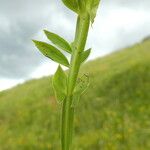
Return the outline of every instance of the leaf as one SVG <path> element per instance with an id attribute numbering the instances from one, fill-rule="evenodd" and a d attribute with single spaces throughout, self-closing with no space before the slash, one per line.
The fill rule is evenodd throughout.
<path id="1" fill-rule="evenodd" d="M 72 51 L 72 50 L 68 42 L 64 39 L 58 35 L 54 33 L 50 32 L 46 30 L 44 30 L 44 32 L 49 40 L 54 44 L 63 50 L 69 53 L 73 52 Z"/>
<path id="2" fill-rule="evenodd" d="M 100 1 L 101 0 L 87 0 L 86 2 L 86 6 L 88 11 L 90 15 L 91 22 L 93 23 L 96 16 L 97 11 Z"/>
<path id="3" fill-rule="evenodd" d="M 77 106 L 79 103 L 81 95 L 78 93 L 74 93 L 71 107 L 77 107 Z"/>
<path id="4" fill-rule="evenodd" d="M 86 0 L 77 0 L 78 2 L 78 4 L 80 12 L 85 12 L 86 6 Z"/>
<path id="5" fill-rule="evenodd" d="M 52 83 L 53 81 L 53 86 L 55 93 L 56 98 L 59 103 L 60 103 L 65 99 L 67 91 L 67 77 L 65 73 L 61 67 L 60 65 L 59 65 L 55 74 L 53 77 Z"/>
<path id="6" fill-rule="evenodd" d="M 42 54 L 54 61 L 63 65 L 67 67 L 69 67 L 69 63 L 67 59 L 58 49 L 51 45 L 44 42 L 33 40 L 33 41 L 38 49 L 40 50 Z"/>
<path id="7" fill-rule="evenodd" d="M 79 92 L 79 93 L 83 94 L 89 85 L 89 75 L 88 74 L 84 74 L 81 78 L 78 79 L 75 89 L 75 92 Z"/>
<path id="8" fill-rule="evenodd" d="M 81 63 L 82 63 L 87 60 L 87 59 L 89 56 L 91 52 L 91 48 L 87 50 L 83 52 L 82 51 L 81 58 Z"/>
<path id="9" fill-rule="evenodd" d="M 70 9 L 77 13 L 78 14 L 83 13 L 87 11 L 89 13 L 92 24 L 93 23 L 96 16 L 97 11 L 100 1 L 101 0 L 62 0 L 65 5 Z"/>
<path id="10" fill-rule="evenodd" d="M 92 0 L 94 1 L 92 7 L 91 13 L 90 14 L 91 22 L 94 23 L 94 20 L 96 16 L 97 11 L 100 1 L 101 0 Z"/>
<path id="11" fill-rule="evenodd" d="M 80 78 L 78 80 L 76 86 L 74 90 L 73 96 L 72 107 L 76 107 L 78 104 L 81 96 L 87 89 L 89 85 L 89 76 L 85 74 Z"/>
<path id="12" fill-rule="evenodd" d="M 78 0 L 62 0 L 62 1 L 65 5 L 66 6 L 73 11 L 77 13 L 78 13 L 79 9 L 78 2 Z"/>

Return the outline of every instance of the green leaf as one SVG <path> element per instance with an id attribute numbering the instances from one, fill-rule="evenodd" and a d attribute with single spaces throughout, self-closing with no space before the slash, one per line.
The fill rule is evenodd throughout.
<path id="1" fill-rule="evenodd" d="M 93 23 L 96 16 L 97 11 L 100 1 L 101 0 L 92 0 L 94 1 L 92 7 L 91 13 L 90 14 L 91 22 Z"/>
<path id="2" fill-rule="evenodd" d="M 91 22 L 93 23 L 96 16 L 97 11 L 100 1 L 101 0 L 87 0 L 86 2 L 86 6 L 88 11 L 90 15 Z"/>
<path id="3" fill-rule="evenodd" d="M 85 62 L 89 56 L 91 52 L 91 48 L 87 50 L 83 52 L 82 51 L 81 58 L 81 63 Z"/>
<path id="4" fill-rule="evenodd" d="M 79 103 L 81 97 L 80 93 L 76 93 L 78 92 L 74 93 L 71 107 L 77 107 Z"/>
<path id="5" fill-rule="evenodd" d="M 56 98 L 59 103 L 60 103 L 65 99 L 67 91 L 67 77 L 65 73 L 61 67 L 60 65 L 59 65 L 55 74 L 53 77 L 52 83 L 53 81 L 53 86 L 55 93 Z"/>
<path id="6" fill-rule="evenodd" d="M 80 12 L 85 12 L 86 8 L 86 0 L 77 0 L 78 2 Z"/>
<path id="7" fill-rule="evenodd" d="M 87 11 L 89 13 L 92 24 L 93 23 L 96 16 L 97 11 L 100 1 L 101 0 L 62 0 L 65 5 L 70 9 L 77 13 L 78 14 L 83 13 Z"/>
<path id="8" fill-rule="evenodd" d="M 76 86 L 74 90 L 73 96 L 72 107 L 76 107 L 78 105 L 81 95 L 86 91 L 89 86 L 89 82 L 90 84 L 89 79 L 89 75 L 84 74 L 81 78 L 78 79 Z"/>
<path id="9" fill-rule="evenodd" d="M 62 0 L 62 1 L 65 5 L 66 6 L 73 11 L 77 13 L 78 13 L 79 9 L 78 2 L 78 0 Z"/>
<path id="10" fill-rule="evenodd" d="M 40 50 L 42 54 L 54 61 L 63 65 L 67 67 L 69 67 L 69 63 L 67 59 L 58 49 L 51 45 L 44 42 L 33 40 L 33 41 L 38 49 Z"/>
<path id="11" fill-rule="evenodd" d="M 69 53 L 73 52 L 72 51 L 72 50 L 69 43 L 64 39 L 58 35 L 54 33 L 50 32 L 46 30 L 44 30 L 44 32 L 49 40 L 54 44 L 63 50 Z"/>

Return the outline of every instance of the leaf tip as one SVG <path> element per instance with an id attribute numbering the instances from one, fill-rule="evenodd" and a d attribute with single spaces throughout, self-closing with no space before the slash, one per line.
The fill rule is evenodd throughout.
<path id="1" fill-rule="evenodd" d="M 32 41 L 34 44 L 36 40 L 32 39 Z"/>
<path id="2" fill-rule="evenodd" d="M 37 40 L 32 40 L 32 41 L 35 45 L 39 42 Z"/>
<path id="3" fill-rule="evenodd" d="M 43 31 L 46 35 L 48 32 L 48 30 L 44 29 Z"/>
<path id="4" fill-rule="evenodd" d="M 43 30 L 46 36 L 49 37 L 50 37 L 51 34 L 51 37 L 53 33 L 45 29 Z"/>

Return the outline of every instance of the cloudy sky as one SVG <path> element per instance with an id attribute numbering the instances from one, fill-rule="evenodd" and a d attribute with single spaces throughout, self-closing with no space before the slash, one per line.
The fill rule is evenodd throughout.
<path id="1" fill-rule="evenodd" d="M 63 6 L 61 0 L 4 0 L 0 0 L 0 90 L 8 88 L 27 79 L 36 78 L 54 73 L 56 66 L 58 65 L 50 61 L 39 53 L 31 41 L 31 39 L 46 40 L 42 31 L 44 29 L 46 29 L 59 34 L 71 42 L 73 39 L 76 19 L 76 15 Z M 99 56 L 103 56 L 121 48 L 129 46 L 141 41 L 145 37 L 150 36 L 150 0 L 101 0 L 101 4 L 98 13 L 97 17 L 93 26 L 90 30 L 87 46 L 87 48 L 91 46 L 93 50 L 90 59 L 94 59 L 94 58 Z"/>

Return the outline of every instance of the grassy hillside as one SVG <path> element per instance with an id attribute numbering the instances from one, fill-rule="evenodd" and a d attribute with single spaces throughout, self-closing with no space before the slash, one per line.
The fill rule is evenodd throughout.
<path id="1" fill-rule="evenodd" d="M 80 74 L 89 73 L 91 84 L 85 95 L 83 96 L 77 109 L 75 120 L 75 128 L 76 136 L 75 136 L 72 150 L 150 150 L 150 39 L 142 43 L 107 56 L 90 62 L 84 65 Z M 60 108 L 56 103 L 51 84 L 51 78 L 49 77 L 38 80 L 29 81 L 12 89 L 0 93 L 0 150 L 60 150 L 59 135 L 60 115 L 59 117 Z"/>

